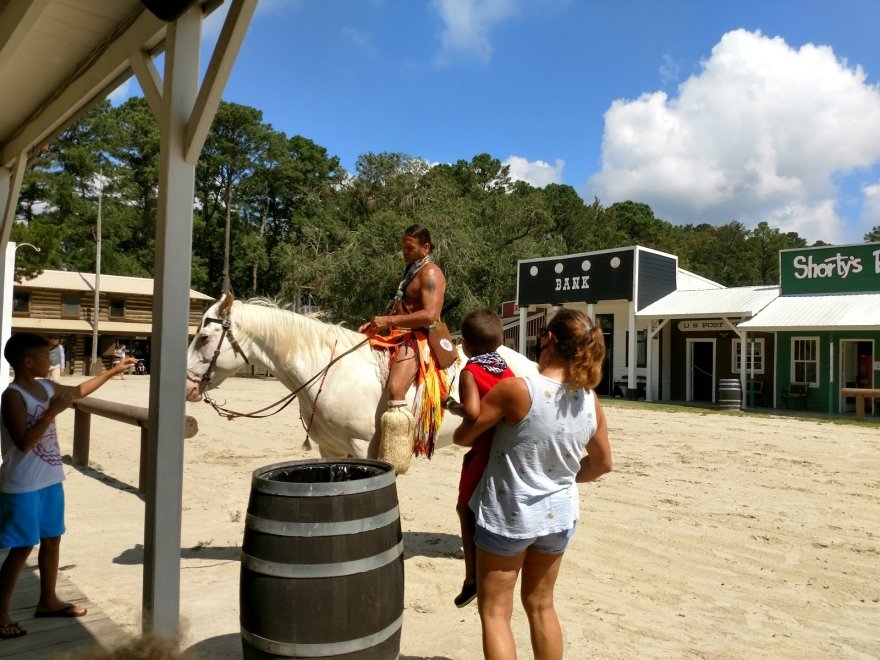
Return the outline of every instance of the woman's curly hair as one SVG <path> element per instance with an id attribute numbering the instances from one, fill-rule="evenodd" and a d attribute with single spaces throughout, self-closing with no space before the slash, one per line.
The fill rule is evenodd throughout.
<path id="1" fill-rule="evenodd" d="M 546 327 L 556 338 L 556 351 L 566 363 L 569 380 L 573 381 L 573 385 L 589 391 L 601 382 L 605 350 L 604 337 L 601 329 L 584 313 L 571 309 L 562 309 L 549 322 Z"/>

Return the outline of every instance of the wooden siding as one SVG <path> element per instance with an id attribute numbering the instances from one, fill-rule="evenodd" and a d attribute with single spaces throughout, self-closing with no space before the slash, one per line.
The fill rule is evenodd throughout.
<path id="1" fill-rule="evenodd" d="M 91 323 L 93 318 L 94 300 L 93 294 L 82 294 L 80 298 L 79 314 L 75 316 L 62 316 L 64 293 L 79 293 L 53 290 L 18 290 L 29 293 L 29 313 L 16 312 L 12 316 L 50 319 L 81 320 Z M 142 296 L 126 296 L 118 294 L 100 294 L 99 299 L 99 326 L 101 321 L 127 322 L 152 324 L 152 297 Z M 209 305 L 210 301 L 190 300 L 189 324 L 198 326 L 202 315 Z M 109 317 L 110 299 L 124 299 L 125 312 L 123 317 Z"/>
<path id="2" fill-rule="evenodd" d="M 59 290 L 31 289 L 15 287 L 16 293 L 29 293 L 29 313 L 13 312 L 13 326 L 15 318 L 24 318 L 56 320 L 60 322 L 58 328 L 39 331 L 43 334 L 59 336 L 65 347 L 67 363 L 67 374 L 82 375 L 86 373 L 91 361 L 92 330 L 71 330 L 63 327 L 62 323 L 68 321 L 81 321 L 91 325 L 94 306 L 94 294 Z M 124 343 L 131 349 L 133 343 L 140 345 L 142 353 L 149 354 L 149 347 L 152 337 L 151 331 L 143 328 L 152 325 L 152 297 L 140 295 L 106 294 L 101 293 L 99 301 L 98 344 L 98 356 L 104 369 L 111 368 L 112 357 L 104 354 L 119 342 Z M 213 302 L 209 300 L 190 300 L 189 325 L 197 328 L 205 311 Z M 62 315 L 64 294 L 81 293 L 78 315 Z M 123 317 L 109 317 L 110 300 L 124 299 L 125 312 Z M 113 323 L 114 327 L 112 331 L 100 324 Z M 128 331 L 121 327 L 130 322 L 132 328 Z"/>

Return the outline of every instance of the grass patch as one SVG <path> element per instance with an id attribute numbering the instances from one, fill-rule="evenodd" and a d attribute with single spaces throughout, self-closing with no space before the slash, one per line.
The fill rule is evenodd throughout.
<path id="1" fill-rule="evenodd" d="M 730 409 L 714 408 L 709 406 L 691 405 L 662 402 L 651 402 L 604 398 L 600 401 L 605 409 L 627 409 L 674 413 L 689 413 L 703 416 L 710 415 L 741 416 L 740 417 L 777 419 L 786 418 L 827 424 L 873 428 L 880 428 L 880 418 L 867 417 L 863 420 L 859 420 L 854 417 L 809 411 L 795 411 L 781 410 L 777 412 L 770 412 L 765 410 L 755 411 L 742 411 Z"/>

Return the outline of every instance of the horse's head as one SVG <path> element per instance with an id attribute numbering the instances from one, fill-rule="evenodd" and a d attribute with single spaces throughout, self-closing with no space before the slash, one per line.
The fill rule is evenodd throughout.
<path id="1" fill-rule="evenodd" d="M 242 368 L 248 361 L 237 340 L 238 325 L 232 313 L 234 300 L 231 293 L 226 293 L 204 313 L 200 327 L 188 349 L 186 400 L 191 401 L 199 401 L 206 390 L 216 387 L 224 380 Z"/>

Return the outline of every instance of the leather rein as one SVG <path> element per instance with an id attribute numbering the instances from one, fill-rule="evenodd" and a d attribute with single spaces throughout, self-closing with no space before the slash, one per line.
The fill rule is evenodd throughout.
<path id="1" fill-rule="evenodd" d="M 221 404 L 209 397 L 207 387 L 202 394 L 203 399 L 221 416 L 231 420 L 239 417 L 254 418 L 263 418 L 279 413 L 290 404 L 304 388 L 321 379 L 320 387 L 313 404 L 312 415 L 307 427 L 300 414 L 300 417 L 307 434 L 316 410 L 318 398 L 323 387 L 326 376 L 331 366 L 347 355 L 354 352 L 369 341 L 369 336 L 365 339 L 337 356 L 331 358 L 330 362 L 295 390 L 281 399 L 261 409 L 248 413 L 237 412 L 225 407 L 225 402 Z M 197 380 L 188 376 L 189 381 L 200 383 L 210 384 L 222 346 L 223 340 L 227 339 L 234 351 L 242 357 L 248 365 L 250 364 L 244 352 L 232 334 L 231 321 L 228 317 L 223 319 L 206 318 L 204 324 L 212 323 L 219 323 L 222 328 L 221 335 L 208 368 L 204 374 Z"/>

